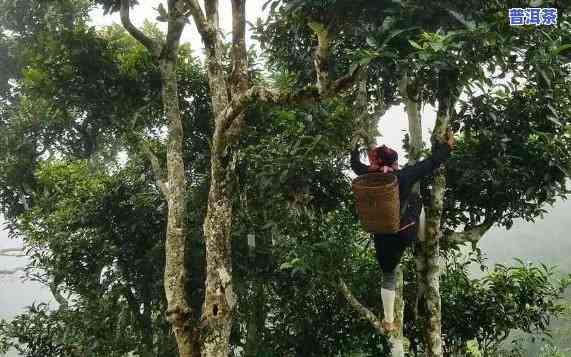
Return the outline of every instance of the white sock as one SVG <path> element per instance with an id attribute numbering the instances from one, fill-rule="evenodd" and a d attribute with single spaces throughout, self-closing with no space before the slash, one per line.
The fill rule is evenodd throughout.
<path id="1" fill-rule="evenodd" d="M 391 323 L 394 321 L 394 304 L 396 293 L 396 291 L 387 289 L 381 288 L 381 296 L 383 304 L 384 314 L 384 321 Z"/>

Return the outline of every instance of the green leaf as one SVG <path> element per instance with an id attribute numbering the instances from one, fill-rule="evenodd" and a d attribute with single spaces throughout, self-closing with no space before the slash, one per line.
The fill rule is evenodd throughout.
<path id="1" fill-rule="evenodd" d="M 266 11 L 265 10 L 269 4 L 273 2 L 275 0 L 269 0 L 265 2 L 262 6 L 262 11 Z"/>
<path id="2" fill-rule="evenodd" d="M 366 66 L 367 65 L 372 61 L 373 57 L 371 56 L 368 56 L 364 57 L 359 60 L 359 64 L 362 66 Z"/>
<path id="3" fill-rule="evenodd" d="M 552 112 L 555 117 L 559 117 L 559 113 L 558 112 L 551 104 L 547 104 L 547 106 L 551 112 Z"/>
<path id="4" fill-rule="evenodd" d="M 292 261 L 282 263 L 280 266 L 281 271 L 282 270 L 285 270 L 290 269 L 296 267 L 300 267 L 302 262 L 303 261 L 299 258 L 295 258 L 291 260 Z"/>
<path id="5" fill-rule="evenodd" d="M 375 39 L 371 37 L 367 37 L 366 39 L 366 43 L 370 46 L 374 48 L 378 48 L 378 44 Z"/>
<path id="6" fill-rule="evenodd" d="M 441 42 L 429 42 L 430 47 L 436 51 L 438 52 L 444 48 L 444 44 Z"/>
<path id="7" fill-rule="evenodd" d="M 556 124 L 560 126 L 564 125 L 558 120 L 554 117 L 549 115 L 548 114 L 547 119 Z"/>
<path id="8" fill-rule="evenodd" d="M 357 70 L 360 66 L 360 62 L 357 62 L 353 63 L 350 67 L 349 72 L 350 70 L 351 75 L 354 75 L 355 71 L 357 71 Z"/>
<path id="9" fill-rule="evenodd" d="M 315 147 L 322 138 L 322 135 L 320 134 L 316 136 L 312 142 L 309 148 L 305 151 L 304 156 L 307 156 Z"/>
<path id="10" fill-rule="evenodd" d="M 571 44 L 564 44 L 566 45 L 559 46 L 554 52 L 555 55 L 559 55 L 560 53 L 569 49 L 571 49 Z"/>
<path id="11" fill-rule="evenodd" d="M 309 27 L 316 33 L 321 33 L 325 31 L 325 26 L 322 24 L 318 22 L 310 21 L 308 24 Z"/>
<path id="12" fill-rule="evenodd" d="M 558 163 L 556 163 L 555 166 L 558 167 L 561 171 L 563 173 L 569 178 L 571 178 L 571 172 Z"/>
<path id="13" fill-rule="evenodd" d="M 551 87 L 551 81 L 544 70 L 542 69 L 538 69 L 538 71 L 549 87 Z"/>
<path id="14" fill-rule="evenodd" d="M 409 40 L 409 42 L 413 47 L 418 49 L 423 50 L 424 48 L 416 42 L 412 40 Z"/>
<path id="15" fill-rule="evenodd" d="M 470 20 L 466 20 L 464 16 L 461 14 L 453 10 L 446 8 L 447 12 L 451 15 L 470 30 L 474 30 L 476 28 L 476 24 L 474 21 Z"/>
<path id="16" fill-rule="evenodd" d="M 394 31 L 389 34 L 384 40 L 381 46 L 381 49 L 385 48 L 386 45 L 393 39 L 399 35 L 405 32 L 417 29 L 420 27 L 409 27 L 411 28 L 407 28 Z"/>

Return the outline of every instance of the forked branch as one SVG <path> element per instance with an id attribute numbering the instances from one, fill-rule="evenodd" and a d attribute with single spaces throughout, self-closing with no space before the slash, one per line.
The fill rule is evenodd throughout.
<path id="1" fill-rule="evenodd" d="M 161 46 L 152 39 L 148 37 L 141 31 L 131 22 L 130 15 L 130 5 L 128 0 L 121 0 L 120 15 L 121 21 L 123 26 L 128 32 L 132 36 L 139 42 L 149 50 L 152 55 L 156 57 L 160 56 Z"/>
<path id="2" fill-rule="evenodd" d="M 467 229 L 461 232 L 452 231 L 444 233 L 443 239 L 447 242 L 453 244 L 459 244 L 470 243 L 474 244 L 478 243 L 481 239 L 489 230 L 494 225 L 495 221 L 491 219 L 486 219 L 483 223 Z"/>
<path id="3" fill-rule="evenodd" d="M 181 12 L 177 6 L 177 0 L 168 0 L 168 14 L 169 18 L 168 23 L 168 27 L 166 41 L 163 51 L 167 56 L 171 56 L 176 53 L 179 45 L 181 35 L 185 25 L 186 20 L 186 16 Z"/>
<path id="4" fill-rule="evenodd" d="M 314 53 L 314 67 L 316 72 L 317 86 L 319 93 L 322 97 L 329 97 L 337 94 L 351 87 L 356 81 L 358 73 L 362 67 L 358 64 L 352 66 L 348 73 L 334 81 L 330 79 L 329 67 L 331 42 L 330 31 L 331 29 L 320 23 L 316 22 L 310 22 L 309 26 L 317 37 L 318 44 Z"/>
<path id="5" fill-rule="evenodd" d="M 204 42 L 207 42 L 210 36 L 211 31 L 205 15 L 198 1 L 199 0 L 185 0 L 185 3 L 188 8 L 188 10 L 194 21 L 198 31 L 202 38 Z"/>
<path id="6" fill-rule="evenodd" d="M 360 316 L 371 323 L 375 330 L 379 335 L 384 335 L 385 332 L 382 326 L 382 321 L 370 310 L 359 302 L 352 293 L 342 278 L 339 278 L 338 286 L 341 292 L 350 305 L 358 312 Z"/>
<path id="7" fill-rule="evenodd" d="M 232 63 L 231 86 L 235 91 L 240 93 L 246 91 L 248 88 L 248 75 L 247 54 L 245 38 L 246 17 L 245 10 L 246 0 L 232 0 L 232 52 Z"/>

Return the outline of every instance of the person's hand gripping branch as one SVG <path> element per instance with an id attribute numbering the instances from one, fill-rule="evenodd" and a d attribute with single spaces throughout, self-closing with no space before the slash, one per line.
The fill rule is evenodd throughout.
<path id="1" fill-rule="evenodd" d="M 450 130 L 452 129 L 448 129 L 446 135 L 446 142 L 451 150 L 453 150 L 455 145 L 455 139 L 452 131 Z"/>
<path id="2" fill-rule="evenodd" d="M 358 149 L 361 144 L 360 145 L 360 141 L 364 147 L 365 146 L 370 150 L 374 148 L 375 146 L 374 140 L 371 140 L 370 136 L 367 133 L 364 129 L 359 129 L 354 132 L 353 137 L 351 142 L 352 146 L 352 149 Z"/>

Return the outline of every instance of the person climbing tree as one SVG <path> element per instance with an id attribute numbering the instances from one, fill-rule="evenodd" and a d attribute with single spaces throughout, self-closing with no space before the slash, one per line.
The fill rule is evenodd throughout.
<path id="1" fill-rule="evenodd" d="M 351 157 L 351 169 L 359 176 L 374 172 L 393 173 L 397 178 L 401 211 L 400 220 L 400 228 L 396 234 L 382 234 L 372 233 L 376 254 L 376 258 L 383 273 L 381 296 L 383 304 L 384 316 L 382 323 L 383 329 L 387 332 L 397 331 L 399 327 L 394 321 L 394 304 L 396 292 L 396 281 L 395 270 L 401 259 L 405 249 L 417 239 L 419 217 L 422 209 L 422 202 L 419 194 L 413 191 L 414 184 L 424 177 L 429 175 L 444 162 L 446 161 L 454 145 L 454 138 L 451 132 L 447 132 L 447 142 L 435 144 L 432 149 L 432 156 L 413 165 L 405 167 L 399 170 L 398 163 L 398 155 L 396 151 L 384 145 L 376 147 L 370 144 L 368 153 L 370 165 L 365 165 L 360 161 L 359 146 L 359 139 L 354 142 Z"/>

